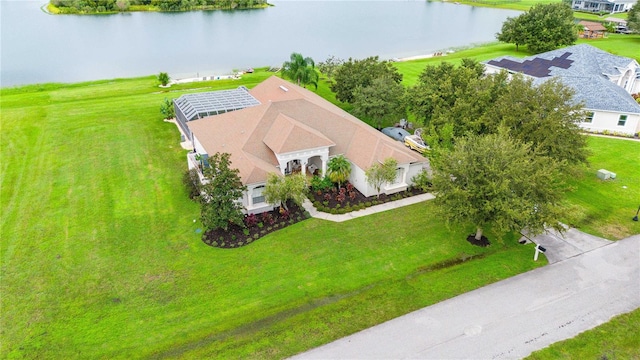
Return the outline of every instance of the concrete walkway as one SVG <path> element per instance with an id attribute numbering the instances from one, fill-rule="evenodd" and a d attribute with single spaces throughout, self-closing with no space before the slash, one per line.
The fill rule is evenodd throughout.
<path id="1" fill-rule="evenodd" d="M 294 357 L 300 359 L 513 359 L 524 357 L 535 351 L 606 322 L 613 316 L 632 311 L 640 307 L 640 235 L 635 235 L 550 265 L 501 281 L 403 316 Z"/>
<path id="2" fill-rule="evenodd" d="M 536 236 L 531 240 L 546 249 L 545 255 L 550 264 L 556 263 L 612 243 L 611 241 L 582 232 L 574 228 L 570 228 L 562 234 L 554 230 L 549 230 L 548 233 Z"/>
<path id="3" fill-rule="evenodd" d="M 401 207 L 414 204 L 436 198 L 430 193 L 426 193 L 382 204 L 373 206 L 357 211 L 338 215 L 321 212 L 315 209 L 310 201 L 306 199 L 303 203 L 303 206 L 307 212 L 309 212 L 312 217 L 337 222 L 342 222 L 356 218 L 369 215 L 376 213 Z"/>

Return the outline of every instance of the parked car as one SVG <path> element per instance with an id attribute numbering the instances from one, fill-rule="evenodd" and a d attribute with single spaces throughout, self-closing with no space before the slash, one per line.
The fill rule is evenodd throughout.
<path id="1" fill-rule="evenodd" d="M 617 26 L 615 31 L 616 33 L 627 34 L 631 34 L 631 30 L 629 30 L 626 26 L 622 25 L 618 25 L 620 26 Z"/>
<path id="2" fill-rule="evenodd" d="M 405 137 L 411 135 L 409 132 L 399 127 L 388 127 L 382 129 L 382 133 L 398 141 L 404 141 Z"/>

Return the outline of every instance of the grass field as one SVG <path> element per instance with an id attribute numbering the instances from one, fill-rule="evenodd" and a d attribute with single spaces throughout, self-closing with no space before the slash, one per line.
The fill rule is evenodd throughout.
<path id="1" fill-rule="evenodd" d="M 553 344 L 546 348 L 535 352 L 525 359 L 531 360 L 584 359 L 640 359 L 640 314 L 640 308 L 635 311 L 615 317 L 610 321 L 593 329 L 580 334 L 574 338 Z"/>
<path id="2" fill-rule="evenodd" d="M 589 159 L 590 167 L 581 174 L 571 179 L 570 184 L 573 188 L 567 195 L 570 210 L 567 211 L 568 216 L 565 221 L 578 227 L 587 232 L 613 240 L 627 237 L 631 235 L 640 233 L 640 222 L 630 221 L 640 205 L 640 142 L 629 140 L 614 140 L 598 137 L 589 137 L 589 143 L 592 154 Z M 617 174 L 617 179 L 608 181 L 602 181 L 595 176 L 597 170 L 603 168 L 612 171 Z"/>
<path id="3" fill-rule="evenodd" d="M 164 98 L 195 91 L 252 86 L 271 75 L 263 69 L 238 81 L 222 81 L 181 85 L 162 92 L 153 77 L 102 81 L 68 85 L 50 84 L 0 90 L 2 117 L 0 199 L 1 313 L 0 358 L 90 358 L 175 357 L 198 358 L 282 358 L 455 295 L 542 265 L 531 261 L 532 247 L 517 245 L 512 235 L 486 249 L 468 245 L 463 237 L 473 229 L 447 229 L 432 214 L 432 204 L 424 203 L 338 224 L 312 218 L 240 249 L 228 250 L 207 247 L 200 241 L 197 205 L 189 201 L 180 180 L 187 163 L 174 125 L 160 121 L 159 105 Z M 590 140 L 593 167 L 575 180 L 575 189 L 569 196 L 574 222 L 590 231 L 616 239 L 626 233 L 640 233 L 638 223 L 630 224 L 627 206 L 640 197 L 640 192 L 629 174 L 637 174 L 639 142 L 595 138 Z M 602 167 L 618 173 L 617 181 L 605 183 L 593 180 L 593 170 Z M 318 93 L 330 95 L 323 82 Z M 622 184 L 628 184 L 627 192 L 619 192 Z"/>
<path id="4" fill-rule="evenodd" d="M 189 200 L 180 182 L 186 163 L 176 127 L 160 120 L 159 105 L 166 96 L 175 97 L 189 90 L 172 87 L 169 92 L 160 92 L 152 77 L 68 85 L 40 85 L 1 90 L 2 122 L 2 178 L 1 199 L 2 309 L 1 358 L 124 358 L 154 356 L 279 357 L 289 355 L 471 289 L 543 265 L 530 261 L 532 249 L 515 244 L 513 237 L 486 250 L 470 246 L 463 240 L 468 228 L 449 232 L 432 216 L 429 202 L 340 224 L 311 219 L 267 237 L 245 248 L 230 251 L 207 247 L 200 241 L 197 205 Z M 237 82 L 215 82 L 217 88 L 252 85 L 271 74 L 260 71 Z M 476 255 L 482 257 L 437 271 L 438 264 Z M 201 90 L 210 88 L 214 83 L 189 84 Z"/>

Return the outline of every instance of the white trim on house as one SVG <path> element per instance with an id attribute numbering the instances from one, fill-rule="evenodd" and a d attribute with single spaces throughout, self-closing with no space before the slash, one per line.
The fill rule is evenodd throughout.
<path id="1" fill-rule="evenodd" d="M 572 0 L 571 8 L 574 10 L 589 12 L 603 12 L 616 13 L 625 12 L 631 9 L 631 7 L 635 4 L 637 0 Z"/>
<path id="2" fill-rule="evenodd" d="M 619 135 L 632 136 L 640 131 L 640 114 L 614 112 L 591 109 L 584 109 L 588 114 L 593 113 L 591 121 L 587 121 L 588 117 L 585 121 L 578 123 L 580 127 L 590 132 L 603 133 L 609 133 L 613 135 Z M 625 117 L 624 121 L 624 125 L 620 125 L 621 121 L 621 117 Z"/>

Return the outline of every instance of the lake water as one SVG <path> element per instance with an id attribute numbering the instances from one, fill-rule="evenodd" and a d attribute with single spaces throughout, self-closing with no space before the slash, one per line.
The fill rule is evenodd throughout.
<path id="1" fill-rule="evenodd" d="M 294 52 L 299 52 L 320 62 L 332 54 L 342 58 L 362 58 L 376 54 L 385 59 L 426 54 L 452 48 L 493 41 L 505 18 L 519 14 L 514 11 L 472 7 L 448 3 L 419 1 L 273 1 L 274 7 L 256 10 L 171 13 L 131 13 L 111 15 L 49 15 L 41 10 L 42 2 L 0 0 L 0 82 L 3 87 L 24 84 L 52 82 L 69 82 L 149 75 L 164 71 L 176 78 L 229 73 L 234 69 L 262 66 L 279 66 Z"/>

